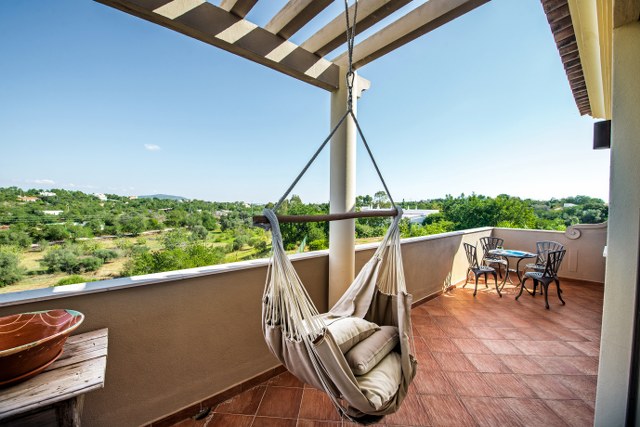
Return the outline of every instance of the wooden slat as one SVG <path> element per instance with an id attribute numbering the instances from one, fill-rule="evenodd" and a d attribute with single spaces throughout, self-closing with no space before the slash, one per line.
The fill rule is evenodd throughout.
<path id="1" fill-rule="evenodd" d="M 107 328 L 88 333 L 69 338 L 65 345 L 63 355 L 42 373 L 31 379 L 0 391 L 0 419 L 6 418 L 57 403 L 103 387 L 107 360 Z"/>
<path id="2" fill-rule="evenodd" d="M 337 90 L 339 83 L 338 66 L 278 36 L 208 2 L 199 5 L 174 18 L 170 18 L 156 12 L 171 1 L 167 0 L 96 0 L 96 1 L 168 28 L 253 61 L 329 91 Z"/>
<path id="3" fill-rule="evenodd" d="M 221 0 L 220 8 L 237 16 L 237 17 L 244 18 L 249 12 L 257 2 L 257 0 Z"/>
<path id="4" fill-rule="evenodd" d="M 358 218 L 381 217 L 385 217 L 396 216 L 398 213 L 397 209 L 391 209 L 387 210 L 369 210 L 365 211 L 316 215 L 277 215 L 278 221 L 281 223 L 303 223 L 312 222 L 333 221 Z M 253 225 L 264 224 L 268 224 L 269 222 L 265 216 L 257 215 L 259 216 L 253 216 Z"/>
<path id="5" fill-rule="evenodd" d="M 332 0 L 291 0 L 263 27 L 268 31 L 287 39 L 289 38 L 316 16 L 330 4 L 332 3 Z"/>
<path id="6" fill-rule="evenodd" d="M 430 0 L 361 42 L 354 49 L 353 57 L 354 67 L 358 68 L 435 29 L 447 23 L 488 2 L 490 0 Z M 342 65 L 348 64 L 346 51 L 332 62 Z"/>
<path id="7" fill-rule="evenodd" d="M 345 13 L 343 12 L 301 44 L 302 47 L 323 57 L 346 42 L 346 22 Z M 358 4 L 358 8 L 356 30 L 359 33 L 369 28 L 413 0 L 360 0 Z M 349 15 L 352 19 L 354 11 L 354 4 L 349 9 Z"/>

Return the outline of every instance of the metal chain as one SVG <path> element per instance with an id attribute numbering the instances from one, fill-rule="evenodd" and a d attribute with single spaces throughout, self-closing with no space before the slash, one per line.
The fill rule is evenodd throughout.
<path id="1" fill-rule="evenodd" d="M 347 109 L 349 112 L 352 108 L 353 96 L 353 87 L 355 79 L 355 73 L 353 69 L 353 53 L 356 31 L 358 0 L 355 0 L 354 4 L 353 25 L 350 23 L 348 0 L 345 0 L 345 8 L 346 30 L 347 41 L 348 61 L 348 68 L 346 76 L 346 84 L 348 92 L 347 103 Z"/>
<path id="2" fill-rule="evenodd" d="M 304 167 L 293 182 L 275 205 L 273 211 L 277 211 L 293 189 L 333 136 L 338 129 L 350 114 L 356 126 L 357 131 L 361 138 L 370 157 L 378 176 L 381 181 L 393 207 L 397 209 L 397 206 L 393 199 L 385 181 L 380 171 L 376 161 L 357 120 L 352 108 L 353 94 L 353 88 L 355 77 L 355 73 L 353 69 L 353 52 L 356 30 L 356 25 L 358 4 L 358 0 L 355 0 L 354 4 L 353 25 L 350 25 L 348 0 L 345 0 L 345 7 L 346 27 L 348 54 L 348 70 L 346 76 L 346 82 L 348 93 L 347 110 Z"/>

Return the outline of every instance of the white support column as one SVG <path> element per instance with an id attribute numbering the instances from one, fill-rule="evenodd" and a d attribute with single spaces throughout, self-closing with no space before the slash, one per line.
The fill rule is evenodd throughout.
<path id="1" fill-rule="evenodd" d="M 640 22 L 635 21 L 613 30 L 613 69 L 610 195 L 607 246 L 607 254 L 601 341 L 595 409 L 595 426 L 623 426 L 627 422 L 626 413 L 629 394 L 629 381 L 631 374 L 631 361 L 632 357 L 636 298 L 640 253 L 640 149 L 639 139 L 640 131 L 640 80 L 640 58 L 637 53 L 640 42 Z"/>
<path id="2" fill-rule="evenodd" d="M 355 210 L 356 172 L 356 152 L 357 130 L 352 118 L 348 117 L 346 121 L 334 135 L 330 144 L 330 213 L 342 213 Z M 355 219 L 329 222 L 329 293 L 328 300 L 330 308 L 341 296 L 354 279 L 355 269 Z M 340 78 L 340 88 L 331 94 L 331 129 L 335 126 L 347 110 L 348 93 L 345 82 L 346 69 L 341 67 Z M 356 114 L 358 88 L 358 79 L 357 74 L 354 80 L 352 108 Z"/>

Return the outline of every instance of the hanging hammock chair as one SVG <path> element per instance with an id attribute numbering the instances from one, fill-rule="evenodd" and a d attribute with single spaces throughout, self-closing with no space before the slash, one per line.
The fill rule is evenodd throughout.
<path id="1" fill-rule="evenodd" d="M 262 326 L 265 340 L 271 351 L 288 370 L 302 381 L 326 392 L 338 411 L 352 420 L 362 422 L 373 421 L 398 410 L 415 375 L 417 363 L 414 357 L 413 342 L 410 314 L 412 298 L 406 291 L 401 255 L 399 225 L 401 213 L 395 217 L 379 247 L 338 302 L 325 314 L 319 314 L 294 269 L 284 249 L 277 216 L 269 209 L 263 212 L 271 224 L 273 251 L 263 297 Z M 365 374 L 356 376 L 347 358 L 359 346 L 365 345 L 378 334 L 389 331 L 397 332 L 398 341 L 388 353 L 380 356 L 381 360 Z M 363 319 L 378 325 L 381 329 L 358 343 L 344 355 L 331 327 L 347 320 L 349 324 L 354 320 Z M 385 350 L 381 348 L 369 349 L 370 354 Z"/>
<path id="2" fill-rule="evenodd" d="M 398 410 L 416 373 L 416 363 L 410 315 L 412 296 L 407 293 L 401 256 L 399 223 L 403 213 L 395 204 L 364 136 L 353 110 L 353 85 L 355 77 L 352 60 L 358 0 L 355 1 L 353 22 L 350 26 L 348 0 L 345 0 L 345 15 L 347 23 L 348 70 L 346 74 L 347 110 L 315 153 L 273 209 L 265 209 L 262 217 L 254 217 L 254 224 L 264 223 L 272 232 L 272 252 L 263 298 L 262 315 L 263 334 L 270 350 L 289 371 L 304 382 L 325 391 L 340 414 L 352 420 L 365 423 L 375 421 Z M 394 215 L 394 219 L 374 255 L 363 267 L 351 285 L 328 313 L 320 314 L 305 289 L 284 249 L 279 222 L 303 222 Z M 381 212 L 370 211 L 323 215 L 313 217 L 277 216 L 275 212 L 348 116 L 352 119 L 394 209 Z"/>

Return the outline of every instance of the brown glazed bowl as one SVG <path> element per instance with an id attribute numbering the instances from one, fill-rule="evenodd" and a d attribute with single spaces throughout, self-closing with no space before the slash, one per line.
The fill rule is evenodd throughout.
<path id="1" fill-rule="evenodd" d="M 63 346 L 68 336 L 84 321 L 84 315 L 78 311 L 57 309 L 45 311 L 17 314 L 0 318 L 0 387 L 16 383 L 31 378 L 45 369 L 61 355 Z"/>

